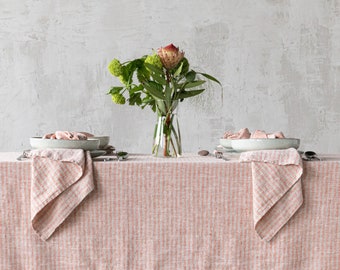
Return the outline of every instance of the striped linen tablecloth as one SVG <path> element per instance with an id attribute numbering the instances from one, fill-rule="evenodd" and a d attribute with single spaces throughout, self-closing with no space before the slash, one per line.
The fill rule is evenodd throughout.
<path id="1" fill-rule="evenodd" d="M 253 185 L 252 162 L 243 163 L 236 159 L 229 161 L 189 154 L 179 159 L 165 159 L 142 155 L 131 155 L 126 162 L 93 162 L 94 183 L 95 188 L 56 230 L 48 240 L 44 241 L 35 233 L 31 223 L 31 212 L 30 195 L 32 176 L 31 161 L 15 161 L 16 153 L 0 153 L 0 269 L 142 269 L 256 269 L 260 270 L 285 269 L 327 269 L 334 270 L 339 269 L 340 233 L 340 159 L 304 162 L 301 180 L 303 191 L 303 203 L 297 211 L 269 242 L 260 237 L 254 228 L 253 211 Z"/>

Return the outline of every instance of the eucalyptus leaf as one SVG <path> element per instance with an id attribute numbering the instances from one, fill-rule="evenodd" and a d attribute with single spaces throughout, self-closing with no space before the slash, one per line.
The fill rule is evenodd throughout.
<path id="1" fill-rule="evenodd" d="M 179 100 L 195 96 L 200 94 L 206 89 L 197 89 L 199 90 L 183 91 L 179 92 L 177 96 L 176 95 L 176 99 L 181 99 Z"/>
<path id="2" fill-rule="evenodd" d="M 212 76 L 208 74 L 204 73 L 197 73 L 200 74 L 205 77 L 208 78 L 208 79 L 213 81 L 219 84 L 220 85 L 222 84 L 218 81 L 220 80 L 218 80 Z"/>
<path id="3" fill-rule="evenodd" d="M 201 80 L 196 80 L 198 81 L 189 82 L 184 85 L 184 88 L 191 88 L 199 86 L 205 83 L 207 81 Z"/>

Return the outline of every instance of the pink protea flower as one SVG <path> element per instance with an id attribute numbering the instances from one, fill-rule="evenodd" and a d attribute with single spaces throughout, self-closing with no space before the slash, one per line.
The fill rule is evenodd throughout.
<path id="1" fill-rule="evenodd" d="M 167 70 L 169 70 L 177 66 L 178 63 L 182 60 L 184 56 L 184 52 L 183 51 L 179 51 L 179 48 L 174 46 L 173 44 L 170 44 L 163 48 L 164 47 L 162 47 L 157 50 L 157 53 L 160 58 L 163 65 Z"/>

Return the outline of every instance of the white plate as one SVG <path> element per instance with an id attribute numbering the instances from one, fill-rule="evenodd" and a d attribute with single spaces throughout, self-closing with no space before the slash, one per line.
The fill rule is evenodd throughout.
<path id="1" fill-rule="evenodd" d="M 33 149 L 42 149 L 51 148 L 55 149 L 57 148 L 76 149 L 93 150 L 97 150 L 99 147 L 99 143 L 100 143 L 99 139 L 94 139 L 90 138 L 87 140 L 68 140 L 48 139 L 44 139 L 40 137 L 34 137 L 30 138 L 30 144 Z"/>
<path id="2" fill-rule="evenodd" d="M 229 139 L 226 139 L 220 138 L 219 142 L 221 143 L 219 144 L 226 148 L 231 148 L 231 141 L 233 140 Z"/>
<path id="3" fill-rule="evenodd" d="M 232 140 L 231 145 L 234 150 L 238 152 L 249 151 L 263 150 L 280 149 L 284 149 L 293 148 L 298 149 L 298 148 L 300 144 L 300 139 L 292 138 L 284 138 L 282 139 L 277 138 L 273 139 L 240 139 Z"/>
<path id="4" fill-rule="evenodd" d="M 231 148 L 227 148 L 221 145 L 219 145 L 215 147 L 215 150 L 220 152 L 227 153 L 235 153 L 236 151 L 230 147 Z"/>

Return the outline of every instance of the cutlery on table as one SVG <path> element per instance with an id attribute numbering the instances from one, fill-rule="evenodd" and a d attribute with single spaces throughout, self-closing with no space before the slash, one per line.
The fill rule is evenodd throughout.
<path id="1" fill-rule="evenodd" d="M 197 153 L 201 156 L 209 156 L 207 155 L 213 156 L 218 159 L 222 159 L 228 161 L 228 160 L 225 156 L 224 158 L 223 152 L 215 150 L 214 153 L 215 154 L 211 154 L 208 150 L 201 150 Z"/>

